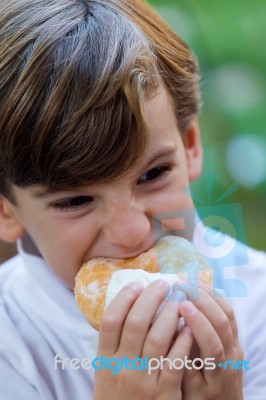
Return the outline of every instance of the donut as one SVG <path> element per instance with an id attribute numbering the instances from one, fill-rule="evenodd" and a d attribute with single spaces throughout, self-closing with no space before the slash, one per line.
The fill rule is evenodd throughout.
<path id="1" fill-rule="evenodd" d="M 147 251 L 133 258 L 123 259 L 107 258 L 101 257 L 92 259 L 83 264 L 75 279 L 75 287 L 74 292 L 77 305 L 89 323 L 94 329 L 99 330 L 100 323 L 104 310 L 119 291 L 124 286 L 129 282 L 136 281 L 140 282 L 144 288 L 151 282 L 158 279 L 164 279 L 171 285 L 178 281 L 186 282 L 190 280 L 197 281 L 210 285 L 212 284 L 212 271 L 206 260 L 196 249 L 193 244 L 183 238 L 171 235 L 160 238 L 155 246 Z"/>

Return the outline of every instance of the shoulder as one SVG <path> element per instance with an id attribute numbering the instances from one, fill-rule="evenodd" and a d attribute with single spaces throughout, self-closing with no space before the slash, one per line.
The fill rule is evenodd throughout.
<path id="1" fill-rule="evenodd" d="M 259 270 L 261 269 L 261 273 L 266 272 L 266 252 L 247 247 L 248 261 L 251 267 L 256 268 Z"/>
<path id="2" fill-rule="evenodd" d="M 8 275 L 17 268 L 21 265 L 22 261 L 21 257 L 18 255 L 17 255 L 13 257 L 1 264 L 0 265 L 0 279 L 2 279 Z"/>
<path id="3" fill-rule="evenodd" d="M 19 279 L 18 276 L 21 270 L 23 263 L 21 258 L 18 254 L 17 256 L 13 257 L 7 261 L 0 265 L 0 300 L 5 303 L 8 299 L 10 294 L 14 293 L 15 288 Z"/>
<path id="4" fill-rule="evenodd" d="M 229 238 L 232 244 L 232 249 L 234 243 L 235 249 L 230 250 L 232 251 L 232 257 L 231 264 L 228 265 L 229 268 L 224 269 L 225 275 L 229 277 L 232 276 L 243 280 L 249 288 L 256 284 L 258 288 L 266 285 L 266 253 L 263 251 L 257 250 L 239 242 L 233 242 L 233 238 Z M 265 297 L 263 290 L 263 295 Z"/>
<path id="5" fill-rule="evenodd" d="M 229 236 L 225 235 L 224 238 L 224 242 L 217 251 L 214 249 L 211 254 L 213 258 L 209 258 L 211 264 L 213 268 L 214 276 L 214 282 L 216 286 L 224 289 L 230 298 L 245 298 L 246 302 L 246 307 L 250 306 L 255 307 L 255 304 L 265 301 L 266 297 L 265 293 L 266 281 L 266 252 L 254 249 L 244 244 Z"/>
<path id="6" fill-rule="evenodd" d="M 266 361 L 265 355 L 266 353 L 266 314 L 264 310 L 264 306 L 266 301 L 266 253 L 249 247 L 233 238 L 225 235 L 224 240 L 224 247 L 221 246 L 219 257 L 214 259 L 213 268 L 215 278 L 216 287 L 222 288 L 226 294 L 226 298 L 233 308 L 238 327 L 238 333 L 240 342 L 244 351 L 244 358 L 249 364 L 249 369 L 244 371 L 244 387 L 245 399 L 249 400 L 258 399 L 263 399 L 265 395 L 266 385 L 265 377 Z"/>
<path id="7" fill-rule="evenodd" d="M 16 272 L 17 272 L 22 264 L 21 256 L 17 255 L 5 262 L 0 265 L 0 299 L 3 295 L 4 287 L 8 285 L 9 284 L 10 280 L 15 279 Z"/>
<path id="8" fill-rule="evenodd" d="M 2 270 L 8 267 L 13 267 L 11 266 L 17 265 L 20 259 L 20 256 L 19 255 L 15 255 L 15 256 L 11 258 L 4 262 L 5 263 L 0 264 L 0 274 Z"/>
<path id="9" fill-rule="evenodd" d="M 39 367 L 33 351 L 34 325 L 25 312 L 25 303 L 23 306 L 23 298 L 21 294 L 21 272 L 23 264 L 22 260 L 20 256 L 16 256 L 0 266 L 0 319 L 1 323 L 0 336 L 0 393 L 5 393 L 5 399 L 9 400 L 21 398 L 21 392 L 25 398 L 36 400 L 46 399 L 50 400 L 52 397 L 49 389 L 38 372 Z"/>
<path id="10" fill-rule="evenodd" d="M 37 392 L 34 388 L 35 374 L 35 367 L 31 356 L 27 348 L 21 338 L 7 311 L 6 306 L 3 301 L 1 298 L 0 303 L 0 318 L 1 322 L 0 339 L 0 372 L 1 376 L 0 383 L 0 393 L 4 393 L 7 400 L 21 397 L 22 391 L 26 397 L 34 400 L 41 399 L 40 398 Z"/>
<path id="11" fill-rule="evenodd" d="M 19 329 L 13 316 L 14 309 L 17 308 L 16 300 L 12 294 L 16 291 L 17 273 L 21 264 L 20 256 L 15 256 L 0 266 L 0 318 L 1 322 L 0 339 L 0 348 L 1 360 L 8 360 L 9 365 L 17 366 L 18 370 L 22 370 L 22 364 L 29 361 L 29 353 L 19 333 Z"/>
<path id="12" fill-rule="evenodd" d="M 0 265 L 0 318 L 1 322 L 0 339 L 0 350 L 1 356 L 5 356 L 4 359 L 16 359 L 16 363 L 20 363 L 23 358 L 28 358 L 25 345 L 19 333 L 19 329 L 13 317 L 12 319 L 13 309 L 17 307 L 17 304 L 12 304 L 17 301 L 12 295 L 16 290 L 16 286 L 15 284 L 17 280 L 16 273 L 20 266 L 21 261 L 19 256 L 17 256 Z"/>
<path id="13" fill-rule="evenodd" d="M 218 284 L 220 280 L 225 278 L 238 279 L 249 282 L 261 279 L 265 282 L 266 278 L 266 253 L 252 248 L 241 242 L 235 238 L 217 231 L 204 227 L 205 230 L 198 241 L 198 248 L 206 257 L 213 269 L 215 276 Z"/>
<path id="14" fill-rule="evenodd" d="M 266 360 L 265 356 L 266 352 L 266 314 L 264 308 L 266 301 L 266 256 L 265 252 L 257 250 L 247 247 L 247 252 L 248 260 L 239 273 L 236 268 L 235 276 L 243 282 L 246 288 L 245 296 L 241 298 L 232 298 L 231 301 L 236 313 L 236 317 L 238 324 L 239 339 L 243 347 L 245 358 L 249 363 L 249 369 L 244 374 L 245 399 L 262 399 L 265 397 L 266 383 L 265 378 Z"/>

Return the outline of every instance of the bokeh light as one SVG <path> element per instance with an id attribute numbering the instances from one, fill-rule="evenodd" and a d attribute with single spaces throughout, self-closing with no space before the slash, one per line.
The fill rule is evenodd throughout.
<path id="1" fill-rule="evenodd" d="M 266 176 L 266 144 L 259 138 L 253 135 L 242 135 L 229 141 L 226 153 L 226 164 L 229 173 L 236 182 L 241 186 L 247 189 L 252 189 L 265 182 Z"/>

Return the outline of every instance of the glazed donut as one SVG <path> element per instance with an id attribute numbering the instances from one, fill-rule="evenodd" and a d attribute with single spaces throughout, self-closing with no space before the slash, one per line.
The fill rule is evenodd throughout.
<path id="1" fill-rule="evenodd" d="M 211 285 L 212 283 L 212 272 L 210 267 L 205 259 L 195 248 L 192 243 L 182 238 L 174 236 L 164 236 L 157 242 L 156 246 L 134 258 L 122 259 L 103 258 L 103 257 L 92 259 L 85 263 L 81 268 L 76 277 L 75 284 L 75 298 L 78 306 L 92 327 L 98 330 L 104 310 L 120 289 L 128 283 L 134 281 L 140 282 L 144 288 L 152 281 L 158 279 L 163 279 L 172 284 L 179 280 L 185 282 L 189 280 L 194 280 Z"/>

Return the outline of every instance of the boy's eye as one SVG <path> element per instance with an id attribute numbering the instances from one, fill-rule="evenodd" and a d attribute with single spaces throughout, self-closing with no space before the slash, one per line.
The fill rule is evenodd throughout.
<path id="1" fill-rule="evenodd" d="M 66 211 L 78 209 L 84 205 L 92 202 L 93 200 L 94 199 L 90 196 L 79 196 L 75 197 L 59 201 L 53 204 L 53 207 L 62 211 L 66 210 Z"/>
<path id="2" fill-rule="evenodd" d="M 137 183 L 140 184 L 148 181 L 152 181 L 160 178 L 167 172 L 171 170 L 171 167 L 168 165 L 164 165 L 166 166 L 162 166 L 156 167 L 151 169 L 145 173 L 139 178 Z"/>

